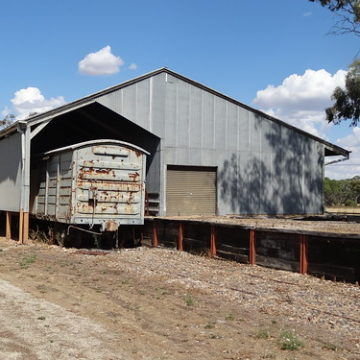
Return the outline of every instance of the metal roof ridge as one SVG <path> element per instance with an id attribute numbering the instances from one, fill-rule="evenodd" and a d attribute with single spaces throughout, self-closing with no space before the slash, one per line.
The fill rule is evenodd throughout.
<path id="1" fill-rule="evenodd" d="M 317 141 L 322 143 L 331 149 L 338 150 L 341 154 L 338 155 L 348 154 L 351 152 L 324 139 L 309 133 L 286 122 L 281 120 L 243 103 L 233 98 L 218 91 L 182 75 L 166 67 L 162 67 L 157 69 L 113 86 L 104 89 L 63 105 L 54 109 L 48 111 L 21 121 L 26 122 L 27 126 L 31 125 L 34 122 L 41 122 L 41 118 L 45 118 L 62 111 L 66 109 L 93 101 L 98 97 L 112 92 L 159 74 L 165 72 L 184 81 L 233 103 L 257 114 L 269 120 L 294 130 Z M 17 121 L 9 127 L 0 131 L 0 138 L 16 130 Z"/>

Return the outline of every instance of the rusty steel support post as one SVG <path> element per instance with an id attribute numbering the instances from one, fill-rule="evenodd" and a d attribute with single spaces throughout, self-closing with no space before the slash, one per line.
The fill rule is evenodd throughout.
<path id="1" fill-rule="evenodd" d="M 158 247 L 158 231 L 156 221 L 153 221 L 153 227 L 152 246 L 154 247 Z"/>
<path id="2" fill-rule="evenodd" d="M 7 210 L 6 215 L 6 239 L 9 240 L 11 239 L 11 212 L 8 212 Z"/>
<path id="3" fill-rule="evenodd" d="M 216 227 L 213 225 L 211 225 L 210 242 L 210 255 L 211 257 L 216 256 Z"/>
<path id="4" fill-rule="evenodd" d="M 249 230 L 249 258 L 248 260 L 250 264 L 255 265 L 256 263 L 256 245 L 255 234 L 255 230 Z"/>
<path id="5" fill-rule="evenodd" d="M 183 223 L 180 222 L 179 224 L 178 235 L 178 249 L 179 251 L 183 251 L 183 244 L 184 232 Z"/>
<path id="6" fill-rule="evenodd" d="M 299 269 L 301 274 L 307 274 L 308 270 L 308 236 L 303 234 L 302 233 L 299 237 L 300 249 L 300 264 Z"/>

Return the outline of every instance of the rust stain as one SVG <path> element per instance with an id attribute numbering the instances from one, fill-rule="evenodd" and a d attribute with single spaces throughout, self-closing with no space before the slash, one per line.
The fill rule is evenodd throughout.
<path id="1" fill-rule="evenodd" d="M 134 182 L 137 181 L 137 180 L 140 175 L 138 172 L 134 172 L 136 173 L 130 173 L 128 174 L 129 178 L 133 180 Z"/>
<path id="2" fill-rule="evenodd" d="M 111 173 L 111 169 L 109 168 L 97 169 L 90 167 L 84 167 L 86 168 L 81 168 L 79 171 L 79 177 L 80 179 L 84 179 L 84 176 L 87 175 L 105 174 L 109 174 Z M 114 175 L 115 177 L 115 174 Z"/>

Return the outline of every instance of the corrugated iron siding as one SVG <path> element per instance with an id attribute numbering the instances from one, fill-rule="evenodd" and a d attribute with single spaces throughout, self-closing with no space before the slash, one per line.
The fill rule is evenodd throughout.
<path id="1" fill-rule="evenodd" d="M 21 155 L 21 135 L 17 133 L 9 137 L 1 139 L 0 144 L 0 210 L 7 211 L 19 211 L 20 206 L 21 188 L 21 172 L 22 162 Z"/>
<path id="2" fill-rule="evenodd" d="M 204 90 L 169 74 L 162 73 L 153 77 L 121 89 L 112 93 L 100 96 L 97 101 L 154 134 L 162 139 L 157 161 L 151 163 L 151 173 L 157 174 L 161 182 L 152 186 L 152 191 L 159 191 L 161 203 L 161 215 L 165 215 L 166 186 L 166 165 L 201 166 L 217 167 L 217 205 L 219 215 L 232 214 L 309 214 L 322 212 L 322 191 L 324 152 L 323 144 L 301 133 L 281 125 L 212 93 Z"/>
<path id="3" fill-rule="evenodd" d="M 166 193 L 167 215 L 171 216 L 182 215 L 212 215 L 216 214 L 216 168 L 189 167 L 177 166 L 168 166 L 167 173 L 167 188 Z"/>

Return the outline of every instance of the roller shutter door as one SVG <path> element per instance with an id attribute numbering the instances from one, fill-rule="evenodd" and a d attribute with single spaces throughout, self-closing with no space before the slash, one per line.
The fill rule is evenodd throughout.
<path id="1" fill-rule="evenodd" d="M 209 167 L 167 166 L 166 213 L 169 216 L 184 215 L 216 215 L 216 168 Z"/>

